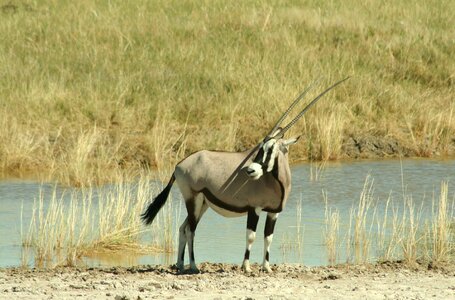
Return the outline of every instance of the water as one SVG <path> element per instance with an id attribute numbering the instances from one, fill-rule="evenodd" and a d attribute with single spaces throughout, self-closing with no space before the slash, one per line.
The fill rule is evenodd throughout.
<path id="1" fill-rule="evenodd" d="M 325 227 L 324 217 L 325 207 L 323 192 L 327 195 L 328 207 L 339 211 L 341 223 L 340 236 L 344 236 L 347 229 L 346 225 L 351 207 L 357 204 L 367 176 L 373 180 L 374 195 L 380 215 L 388 197 L 400 204 L 404 189 L 407 195 L 411 194 L 417 208 L 422 204 L 425 212 L 430 211 L 433 197 L 438 198 L 441 181 L 447 181 L 449 185 L 449 200 L 455 199 L 455 160 L 433 160 L 414 159 L 410 160 L 359 161 L 327 164 L 319 175 L 319 180 L 311 180 L 311 174 L 315 175 L 316 167 L 308 164 L 297 165 L 292 168 L 293 188 L 285 210 L 279 215 L 270 254 L 271 263 L 302 263 L 308 265 L 327 265 L 327 257 L 323 234 Z M 17 266 L 21 265 L 21 230 L 26 233 L 32 213 L 33 202 L 39 195 L 40 189 L 46 194 L 51 194 L 54 186 L 25 180 L 1 180 L 0 186 L 0 267 Z M 209 209 L 198 225 L 195 242 L 195 253 L 197 262 L 207 261 L 212 262 L 241 263 L 245 247 L 245 237 L 246 217 L 236 218 L 224 218 Z M 123 252 L 119 254 L 111 254 L 104 256 L 86 257 L 82 260 L 86 265 L 97 266 L 151 264 L 167 264 L 174 263 L 176 254 L 139 255 Z M 257 237 L 252 249 L 250 258 L 252 262 L 262 262 L 263 252 L 263 236 L 265 213 L 263 213 L 258 224 Z M 177 187 L 172 190 L 177 221 L 183 221 L 185 211 Z M 301 205 L 301 223 L 298 222 L 298 205 Z M 299 238 L 304 242 L 296 243 Z M 23 215 L 21 224 L 21 210 Z"/>

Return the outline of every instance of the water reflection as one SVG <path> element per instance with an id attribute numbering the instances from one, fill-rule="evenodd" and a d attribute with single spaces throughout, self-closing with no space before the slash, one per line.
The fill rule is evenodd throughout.
<path id="1" fill-rule="evenodd" d="M 315 165 L 305 164 L 292 167 L 293 183 L 292 192 L 286 208 L 279 216 L 271 249 L 271 263 L 289 262 L 310 265 L 323 265 L 327 263 L 326 249 L 323 238 L 325 205 L 323 191 L 327 196 L 328 206 L 339 212 L 341 222 L 340 227 L 340 236 L 345 236 L 348 229 L 347 222 L 352 205 L 357 204 L 367 176 L 373 179 L 373 190 L 374 198 L 377 203 L 377 214 L 381 214 L 389 197 L 398 204 L 405 193 L 412 196 L 416 207 L 422 207 L 427 215 L 431 211 L 432 199 L 439 195 L 441 181 L 447 181 L 449 185 L 449 200 L 454 199 L 455 184 L 455 160 L 433 160 L 414 159 L 410 160 L 361 161 L 329 163 L 320 171 L 318 180 L 311 180 L 317 169 Z M 32 214 L 33 202 L 39 195 L 40 189 L 46 194 L 51 194 L 54 187 L 51 183 L 42 185 L 33 181 L 17 180 L 2 180 L 0 184 L 0 237 L 0 267 L 21 265 L 21 231 L 26 231 Z M 198 226 L 195 241 L 196 262 L 208 261 L 212 262 L 241 263 L 245 245 L 245 236 L 246 218 L 223 218 L 209 209 Z M 81 263 L 93 266 L 133 265 L 142 264 L 174 264 L 175 254 L 140 255 L 122 252 L 122 253 L 99 254 L 83 258 Z M 259 220 L 256 242 L 253 246 L 250 258 L 252 262 L 263 262 L 263 242 L 262 233 L 264 229 L 265 213 Z M 178 189 L 173 188 L 173 205 L 176 209 L 174 227 L 185 219 L 184 209 Z M 151 240 L 147 235 L 143 240 Z M 21 224 L 21 209 L 23 215 Z"/>

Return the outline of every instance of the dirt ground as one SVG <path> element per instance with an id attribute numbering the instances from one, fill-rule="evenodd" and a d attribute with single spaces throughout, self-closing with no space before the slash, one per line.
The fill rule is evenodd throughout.
<path id="1" fill-rule="evenodd" d="M 287 264 L 273 266 L 274 274 L 261 273 L 258 265 L 254 265 L 252 274 L 244 274 L 238 265 L 204 263 L 199 265 L 201 272 L 197 274 L 179 274 L 170 266 L 140 266 L 129 268 L 61 268 L 50 270 L 44 270 L 12 268 L 0 270 L 0 299 L 133 299 L 347 299 L 455 299 L 455 266 L 451 265 L 440 268 L 419 265 L 412 269 L 398 262 L 372 265 L 324 267 L 309 267 Z"/>

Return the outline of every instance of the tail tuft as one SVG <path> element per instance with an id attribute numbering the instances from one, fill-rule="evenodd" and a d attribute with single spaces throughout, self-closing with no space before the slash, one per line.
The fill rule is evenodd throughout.
<path id="1" fill-rule="evenodd" d="M 147 225 L 151 224 L 161 208 L 163 207 L 167 200 L 172 186 L 175 180 L 175 178 L 174 174 L 173 174 L 169 182 L 162 192 L 154 198 L 153 202 L 150 203 L 145 212 L 141 214 L 141 218 L 143 222 Z"/>

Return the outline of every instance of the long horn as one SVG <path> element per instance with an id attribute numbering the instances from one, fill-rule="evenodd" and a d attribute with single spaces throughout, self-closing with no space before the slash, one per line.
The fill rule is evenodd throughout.
<path id="1" fill-rule="evenodd" d="M 308 109 L 312 106 L 323 96 L 329 91 L 338 85 L 350 78 L 350 76 L 337 82 L 328 88 L 311 101 L 292 121 L 281 130 L 280 135 L 283 136 L 285 132 L 291 128 L 303 115 Z"/>
<path id="2" fill-rule="evenodd" d="M 318 80 L 312 83 L 298 96 L 284 113 L 276 123 L 273 128 L 269 133 L 266 137 L 270 137 L 277 129 L 281 123 L 287 116 L 290 112 L 307 93 L 308 91 L 320 81 L 320 79 L 318 79 Z"/>

